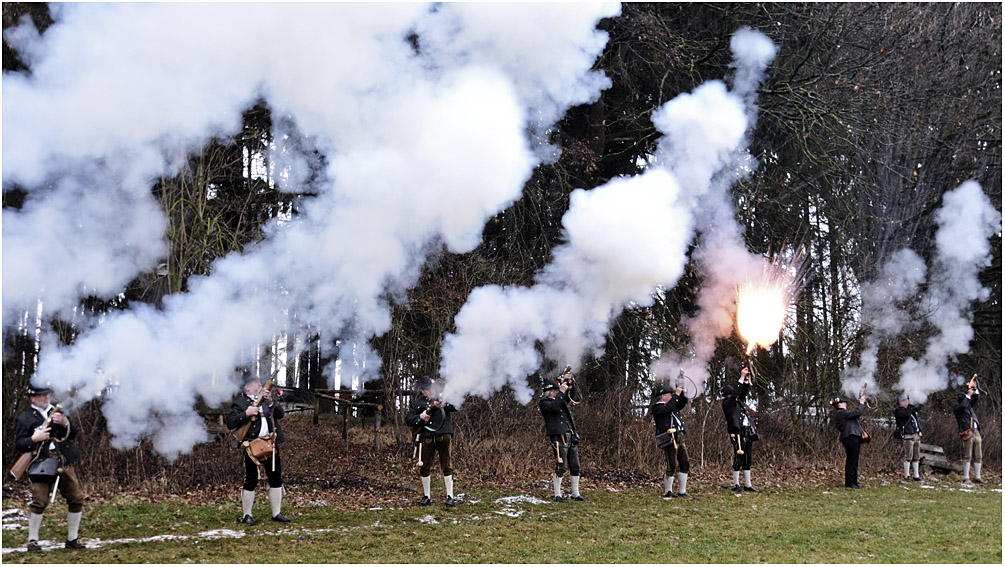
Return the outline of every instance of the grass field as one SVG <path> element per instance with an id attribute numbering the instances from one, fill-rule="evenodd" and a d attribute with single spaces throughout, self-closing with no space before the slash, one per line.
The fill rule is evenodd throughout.
<path id="1" fill-rule="evenodd" d="M 48 509 L 40 537 L 55 548 L 43 553 L 24 554 L 25 520 L 4 502 L 3 563 L 575 563 L 1002 563 L 1002 485 L 966 490 L 950 482 L 917 484 L 879 482 L 862 490 L 774 487 L 758 494 L 713 489 L 691 500 L 658 498 L 657 487 L 584 490 L 588 502 L 551 503 L 543 486 L 505 493 L 477 489 L 462 495 L 463 502 L 451 510 L 442 506 L 442 485 L 434 486 L 435 505 L 423 508 L 404 496 L 389 497 L 370 508 L 352 510 L 319 497 L 290 490 L 283 510 L 295 521 L 286 525 L 270 522 L 266 499 L 261 493 L 254 506 L 259 525 L 248 528 L 236 522 L 240 510 L 235 495 L 220 495 L 202 503 L 182 497 L 156 501 L 127 496 L 89 504 L 80 533 L 89 550 L 64 551 L 65 507 L 58 502 Z"/>

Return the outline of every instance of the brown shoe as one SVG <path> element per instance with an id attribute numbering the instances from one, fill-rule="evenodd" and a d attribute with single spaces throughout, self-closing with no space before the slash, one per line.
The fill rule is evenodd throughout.
<path id="1" fill-rule="evenodd" d="M 67 540 L 65 543 L 65 549 L 85 549 L 86 547 L 85 545 L 79 542 L 79 538 L 71 540 Z"/>
<path id="2" fill-rule="evenodd" d="M 30 540 L 27 545 L 27 552 L 41 552 L 42 548 L 36 540 Z"/>

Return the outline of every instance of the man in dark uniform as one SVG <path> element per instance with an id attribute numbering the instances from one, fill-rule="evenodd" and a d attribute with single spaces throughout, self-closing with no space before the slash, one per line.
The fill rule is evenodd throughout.
<path id="1" fill-rule="evenodd" d="M 981 483 L 982 447 L 981 426 L 973 407 L 978 403 L 980 395 L 975 378 L 967 384 L 967 391 L 958 393 L 958 402 L 954 409 L 954 415 L 958 423 L 958 430 L 963 441 L 964 483 L 970 482 L 971 461 L 974 467 L 974 475 L 973 482 Z"/>
<path id="2" fill-rule="evenodd" d="M 81 520 L 84 497 L 74 466 L 80 457 L 80 452 L 72 440 L 77 436 L 77 429 L 63 413 L 51 404 L 51 388 L 28 386 L 27 393 L 31 407 L 15 419 L 15 448 L 22 453 L 30 452 L 36 455 L 35 462 L 51 458 L 58 459 L 57 477 L 31 477 L 31 490 L 32 500 L 29 506 L 28 537 L 27 552 L 38 552 L 42 550 L 38 538 L 44 512 L 50 501 L 50 496 L 58 482 L 58 490 L 67 503 L 67 538 L 63 547 L 70 549 L 81 549 L 87 547 L 78 541 L 78 531 Z"/>
<path id="3" fill-rule="evenodd" d="M 677 384 L 675 391 L 671 392 L 666 386 L 659 384 L 654 391 L 655 402 L 651 411 L 653 416 L 657 435 L 667 433 L 670 437 L 670 442 L 663 446 L 666 467 L 664 477 L 664 498 L 671 498 L 676 497 L 691 498 L 690 494 L 686 492 L 689 464 L 688 456 L 684 437 L 687 431 L 679 412 L 687 405 L 688 399 L 683 393 L 682 384 Z M 675 474 L 678 480 L 679 494 L 675 494 L 672 489 Z"/>
<path id="4" fill-rule="evenodd" d="M 455 506 L 450 449 L 452 437 L 454 433 L 450 414 L 456 411 L 455 406 L 439 401 L 435 385 L 435 380 L 427 376 L 423 376 L 420 381 L 420 394 L 413 399 L 405 423 L 411 427 L 418 440 L 418 458 L 420 478 L 424 494 L 419 503 L 420 507 L 431 505 L 431 470 L 434 455 L 438 454 L 446 492 L 446 506 L 451 507 Z"/>
<path id="5" fill-rule="evenodd" d="M 907 394 L 903 394 L 898 401 L 898 407 L 893 410 L 896 424 L 896 429 L 902 440 L 904 452 L 904 473 L 905 481 L 921 481 L 920 472 L 920 455 L 921 435 L 920 422 L 917 415 L 921 405 L 911 403 L 912 401 Z M 911 475 L 913 468 L 913 478 Z"/>
<path id="6" fill-rule="evenodd" d="M 736 492 L 744 491 L 759 492 L 751 483 L 751 473 L 753 441 L 758 440 L 755 424 L 746 407 L 746 398 L 749 393 L 751 382 L 748 368 L 744 367 L 741 371 L 737 386 L 727 386 L 723 388 L 724 398 L 721 405 L 723 409 L 731 444 L 734 450 L 734 458 L 732 467 L 733 485 L 732 489 Z M 744 485 L 741 489 L 739 481 L 741 469 L 744 477 Z"/>
<path id="7" fill-rule="evenodd" d="M 259 481 L 259 467 L 264 467 L 269 487 L 268 496 L 273 521 L 287 523 L 292 521 L 281 513 L 283 491 L 282 464 L 277 448 L 260 458 L 254 457 L 248 444 L 251 440 L 262 439 L 272 439 L 276 447 L 287 439 L 279 422 L 286 414 L 281 405 L 273 403 L 271 389 L 264 389 L 261 380 L 247 370 L 241 372 L 243 391 L 232 404 L 232 409 L 226 421 L 227 428 L 234 430 L 250 422 L 250 426 L 242 442 L 243 459 L 245 471 L 242 497 L 243 523 L 252 526 L 256 524 L 252 512 L 255 495 L 255 489 Z M 259 406 L 254 403 L 259 400 Z"/>
<path id="8" fill-rule="evenodd" d="M 538 404 L 545 423 L 545 431 L 549 441 L 550 452 L 556 457 L 556 465 L 553 477 L 554 498 L 555 502 L 564 502 L 561 485 L 567 464 L 570 475 L 571 485 L 571 499 L 579 501 L 587 500 L 579 493 L 580 463 L 578 452 L 579 437 L 576 431 L 575 423 L 568 404 L 568 393 L 572 383 L 572 371 L 568 371 L 557 380 L 545 379 L 542 384 L 543 397 Z"/>
<path id="9" fill-rule="evenodd" d="M 864 411 L 866 399 L 863 395 L 858 398 L 859 406 L 854 410 L 849 410 L 845 401 L 837 396 L 830 401 L 835 410 L 835 425 L 840 433 L 840 441 L 844 447 L 846 453 L 845 474 L 845 487 L 859 490 L 858 475 L 858 467 L 862 434 L 862 429 L 858 420 Z"/>

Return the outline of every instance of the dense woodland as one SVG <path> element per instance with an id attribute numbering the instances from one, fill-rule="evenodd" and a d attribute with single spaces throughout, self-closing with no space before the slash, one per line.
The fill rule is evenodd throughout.
<path id="1" fill-rule="evenodd" d="M 365 387 L 385 391 L 385 401 L 412 389 L 415 376 L 437 373 L 440 343 L 471 290 L 484 284 L 529 285 L 562 240 L 561 221 L 573 189 L 597 187 L 616 176 L 639 173 L 658 137 L 649 115 L 661 104 L 709 79 L 729 78 L 729 37 L 741 26 L 766 32 L 780 49 L 759 92 L 759 117 L 749 148 L 761 166 L 733 188 L 735 209 L 749 249 L 762 254 L 797 241 L 809 251 L 806 280 L 781 341 L 755 359 L 762 379 L 755 387 L 763 437 L 775 439 L 769 461 L 780 463 L 836 458 L 826 412 L 826 398 L 839 390 L 841 369 L 854 365 L 869 329 L 861 327 L 857 284 L 871 280 L 889 253 L 907 246 L 927 260 L 933 255 L 934 217 L 944 194 L 970 178 L 978 181 L 996 208 L 1001 211 L 1002 8 L 1000 3 L 767 3 L 718 4 L 626 3 L 620 16 L 600 22 L 611 38 L 596 65 L 614 82 L 596 103 L 571 109 L 552 134 L 562 151 L 559 161 L 538 167 L 519 201 L 487 222 L 480 247 L 465 255 L 443 253 L 427 264 L 420 282 L 394 310 L 392 331 L 371 340 L 387 369 L 381 380 Z M 264 155 L 274 131 L 269 108 L 261 103 L 245 112 L 243 133 L 233 139 L 218 139 L 191 156 L 186 169 L 151 188 L 167 212 L 169 253 L 160 267 L 138 277 L 115 299 L 88 298 L 81 307 L 95 312 L 121 309 L 137 301 L 159 305 L 164 296 L 186 290 L 189 278 L 210 272 L 214 260 L 262 238 L 261 225 L 277 215 L 297 215 L 299 204 L 312 195 L 280 192 L 267 180 L 251 175 L 248 155 Z M 687 349 L 689 335 L 680 321 L 694 313 L 701 272 L 693 268 L 651 306 L 627 309 L 612 322 L 602 357 L 584 361 L 577 379 L 586 402 L 575 410 L 596 452 L 609 466 L 647 470 L 656 460 L 648 436 L 650 422 L 638 409 L 639 392 L 648 394 L 654 350 Z M 986 420 L 985 459 L 1000 468 L 1002 337 L 1001 235 L 992 242 L 993 263 L 980 274 L 990 299 L 974 306 L 971 350 L 948 365 L 956 374 L 981 376 Z M 520 406 L 505 390 L 488 400 L 470 400 L 458 417 L 460 451 L 506 446 L 506 435 L 537 435 L 540 425 L 535 404 Z M 711 364 L 709 390 L 692 404 L 694 461 L 727 459 L 718 392 L 733 377 L 744 346 L 736 336 L 722 341 Z M 13 460 L 11 424 L 38 356 L 32 330 L 4 320 L 4 466 Z M 284 336 L 290 347 L 309 345 L 287 364 L 287 390 L 309 401 L 308 390 L 329 387 L 320 371 L 327 364 L 316 345 L 337 342 L 340 337 L 322 336 L 307 325 L 301 337 Z M 103 441 L 88 457 L 115 470 L 121 482 L 131 482 L 165 465 L 144 446 L 120 456 Z M 882 345 L 877 381 L 889 389 L 906 357 L 920 355 L 932 330 L 926 326 Z M 958 452 L 951 412 L 957 393 L 952 389 L 933 394 L 923 412 L 933 442 Z M 11 2 L 2 6 L 5 30 L 28 13 L 42 32 L 52 22 L 44 4 Z M 401 416 L 389 402 L 385 420 L 401 456 L 407 451 Z M 4 41 L 3 72 L 32 72 Z M 3 187 L 3 208 L 19 208 L 25 196 L 16 187 Z M 93 407 L 81 416 L 100 439 L 101 414 Z M 52 323 L 66 343 L 78 332 L 70 321 Z M 277 343 L 252 346 L 267 361 L 279 348 Z M 488 438 L 480 438 L 474 424 L 492 421 Z M 206 448 L 171 465 L 184 470 Z M 888 417 L 893 404 L 887 400 L 874 415 Z M 795 394 L 772 396 L 766 385 Z M 179 481 L 200 481 L 195 476 L 179 475 Z"/>

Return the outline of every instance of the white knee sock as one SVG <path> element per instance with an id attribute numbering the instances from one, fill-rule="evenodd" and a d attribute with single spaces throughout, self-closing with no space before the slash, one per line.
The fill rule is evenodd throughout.
<path id="1" fill-rule="evenodd" d="M 571 492 L 572 496 L 580 496 L 579 487 L 580 476 L 570 476 L 571 484 Z"/>
<path id="2" fill-rule="evenodd" d="M 678 473 L 679 494 L 682 494 L 686 493 L 686 489 L 688 473 Z"/>
<path id="3" fill-rule="evenodd" d="M 553 481 L 554 495 L 559 498 L 562 494 L 562 490 L 561 487 L 562 477 L 556 474 L 553 477 Z"/>
<path id="4" fill-rule="evenodd" d="M 735 486 L 739 486 L 740 480 L 740 471 L 736 470 L 737 471 L 732 471 L 733 479 L 733 485 Z"/>
<path id="5" fill-rule="evenodd" d="M 29 513 L 28 530 L 28 537 L 29 541 L 38 541 L 39 533 L 43 517 L 41 514 L 31 512 Z"/>
<path id="6" fill-rule="evenodd" d="M 67 524 L 68 528 L 67 535 L 67 541 L 72 541 L 78 538 L 79 527 L 82 517 L 82 512 L 67 513 Z"/>
<path id="7" fill-rule="evenodd" d="M 671 492 L 673 483 L 673 476 L 668 474 L 664 474 L 664 489 L 665 487 L 664 493 Z"/>
<path id="8" fill-rule="evenodd" d="M 252 516 L 253 505 L 255 498 L 255 491 L 242 490 L 242 504 L 243 514 L 246 516 Z"/>
<path id="9" fill-rule="evenodd" d="M 963 479 L 964 481 L 969 480 L 970 476 L 971 461 L 964 461 L 964 472 Z"/>
<path id="10" fill-rule="evenodd" d="M 444 476 L 444 481 L 446 493 L 447 497 L 453 498 L 454 494 L 453 493 L 453 482 L 452 475 L 447 475 L 449 476 Z"/>
<path id="11" fill-rule="evenodd" d="M 919 468 L 920 466 L 920 461 L 912 461 L 911 463 L 913 471 L 913 477 L 916 478 L 920 478 Z"/>
<path id="12" fill-rule="evenodd" d="M 909 461 L 905 461 L 903 462 L 904 470 L 904 476 L 909 478 L 910 474 L 910 470 L 911 462 Z"/>
<path id="13" fill-rule="evenodd" d="M 752 487 L 751 482 L 751 471 L 748 469 L 743 471 L 744 481 L 746 487 Z"/>
<path id="14" fill-rule="evenodd" d="M 271 507 L 272 517 L 276 516 L 281 512 L 281 508 L 283 493 L 283 488 L 281 487 L 276 488 L 270 487 L 268 491 L 268 499 Z"/>
<path id="15" fill-rule="evenodd" d="M 420 477 L 422 485 L 423 491 L 424 496 L 428 497 L 430 496 L 431 482 L 431 476 L 424 476 Z"/>
<path id="16" fill-rule="evenodd" d="M 981 479 L 981 471 L 982 463 L 980 462 L 976 462 L 978 463 L 974 463 L 974 477 L 977 479 Z"/>

